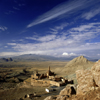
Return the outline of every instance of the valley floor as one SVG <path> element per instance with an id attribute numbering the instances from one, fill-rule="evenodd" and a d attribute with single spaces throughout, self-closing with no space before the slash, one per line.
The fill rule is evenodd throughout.
<path id="1" fill-rule="evenodd" d="M 35 92 L 42 97 L 33 98 L 35 99 L 33 100 L 44 100 L 44 98 L 50 95 L 55 95 L 59 94 L 60 90 L 58 92 L 58 90 L 52 93 L 47 94 L 44 89 L 48 87 L 33 87 L 23 88 L 25 87 L 21 88 L 16 85 L 18 84 L 26 80 L 26 81 L 30 83 L 30 78 L 32 74 L 36 71 L 38 71 L 40 73 L 44 73 L 48 71 L 48 66 L 50 66 L 51 70 L 52 71 L 56 73 L 58 77 L 59 76 L 63 76 L 67 78 L 74 79 L 75 79 L 75 71 L 73 71 L 75 66 L 73 67 L 66 68 L 68 69 L 67 74 L 65 70 L 65 72 L 61 72 L 61 70 L 64 70 L 64 66 L 69 62 L 65 61 L 45 61 L 41 62 L 43 61 L 37 62 L 39 61 L 32 62 L 33 61 L 29 62 L 10 62 L 0 63 L 0 100 L 17 100 L 22 97 L 23 97 L 27 94 L 31 94 Z M 95 63 L 88 65 L 89 68 Z M 87 68 L 86 66 L 85 68 Z M 76 81 L 75 83 L 77 83 Z"/>
<path id="2" fill-rule="evenodd" d="M 0 63 L 0 100 L 14 100 L 14 99 L 16 100 L 20 98 L 25 96 L 26 94 L 30 94 L 31 92 L 31 94 L 35 92 L 39 95 L 43 95 L 40 97 L 34 99 L 38 100 L 42 100 L 47 96 L 52 94 L 47 94 L 44 89 L 48 87 L 36 87 L 22 88 L 16 87 L 19 83 L 24 81 L 27 80 L 30 82 L 31 73 L 32 75 L 37 69 L 39 73 L 43 73 L 48 71 L 48 66 L 50 66 L 52 71 L 57 68 L 63 68 L 63 66 L 65 66 L 67 62 L 55 61 L 49 61 L 39 62 L 35 61 L 37 62 L 10 62 Z M 26 74 L 25 72 L 26 70 Z"/>

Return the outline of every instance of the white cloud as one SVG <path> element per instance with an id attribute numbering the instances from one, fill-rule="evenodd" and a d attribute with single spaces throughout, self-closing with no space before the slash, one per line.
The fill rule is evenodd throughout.
<path id="1" fill-rule="evenodd" d="M 81 39 L 81 41 L 85 40 L 83 41 L 88 40 L 94 38 L 98 36 L 100 31 L 100 23 L 99 22 L 97 23 L 92 23 L 84 25 L 80 25 L 79 27 L 73 28 L 68 32 L 71 34 L 71 38 L 72 36 L 74 40 L 80 41 Z"/>
<path id="2" fill-rule="evenodd" d="M 65 52 L 61 55 L 65 55 L 68 56 L 69 54 Z"/>
<path id="3" fill-rule="evenodd" d="M 64 23 L 58 26 L 53 27 L 55 28 L 50 28 L 51 32 L 50 30 L 49 33 L 56 34 L 60 33 L 58 32 L 62 30 L 67 26 L 68 26 L 68 23 Z"/>
<path id="4" fill-rule="evenodd" d="M 67 53 L 65 52 L 61 55 L 66 56 L 76 56 L 78 54 L 72 53 Z"/>
<path id="5" fill-rule="evenodd" d="M 35 36 L 31 37 L 26 37 L 26 39 L 30 39 L 43 42 L 46 42 L 54 40 L 56 37 L 56 35 L 45 35 L 47 36 L 37 37 L 38 36 L 34 37 Z"/>
<path id="6" fill-rule="evenodd" d="M 85 50 L 83 51 L 90 50 L 97 50 L 95 49 L 100 50 L 100 42 L 96 42 L 94 43 L 85 43 L 85 44 L 80 46 L 78 49 L 79 51 L 82 50 L 80 51 Z"/>
<path id="7" fill-rule="evenodd" d="M 14 43 L 7 43 L 9 45 L 11 45 L 14 46 L 18 44 Z"/>
<path id="8" fill-rule="evenodd" d="M 87 19 L 88 20 L 92 18 L 98 14 L 100 14 L 100 6 L 99 8 L 93 9 L 92 10 L 88 12 L 83 14 L 82 17 L 83 18 Z"/>
<path id="9" fill-rule="evenodd" d="M 77 47 L 73 46 L 74 47 L 70 46 L 72 47 L 69 46 L 56 48 L 55 49 L 51 48 L 49 48 L 53 45 L 51 44 L 50 47 L 46 47 L 48 45 L 43 44 L 42 47 L 41 44 L 35 45 L 33 44 L 25 44 L 27 45 L 21 44 L 17 44 L 17 46 L 12 47 L 18 52 L 16 53 L 11 53 L 7 52 L 6 54 L 5 52 L 0 56 L 5 55 L 17 55 L 20 54 L 18 55 L 25 54 L 36 54 L 49 55 L 53 55 L 51 56 L 55 55 L 56 52 L 56 56 L 61 56 L 63 51 L 64 53 L 63 52 L 63 57 L 64 55 L 69 56 L 79 56 L 83 54 L 83 51 L 86 56 L 90 56 L 95 55 L 96 57 L 96 52 L 94 51 L 99 50 L 98 52 L 100 53 L 100 43 L 95 43 L 89 44 L 91 43 L 85 43 L 87 44 L 76 46 Z M 91 53 L 92 49 L 94 52 L 95 53 Z M 64 52 L 66 49 L 67 52 Z M 69 52 L 72 52 L 70 53 L 66 53 Z M 41 47 L 38 46 L 40 45 Z"/>
<path id="10" fill-rule="evenodd" d="M 24 44 L 26 43 L 8 43 L 8 47 L 10 44 L 15 51 L 22 52 L 26 52 L 35 51 L 31 53 L 36 53 L 38 52 L 40 54 L 48 54 L 52 55 L 56 53 L 59 55 L 61 55 L 63 54 L 61 53 L 65 53 L 62 55 L 69 55 L 71 56 L 77 54 L 81 53 L 82 54 L 88 54 L 89 52 L 90 51 L 100 50 L 100 43 L 98 42 L 90 43 L 85 41 L 89 40 L 92 41 L 92 39 L 97 38 L 99 36 L 100 30 L 100 23 L 88 23 L 90 24 L 82 25 L 81 25 L 78 27 L 73 28 L 65 32 L 66 31 L 62 32 L 62 34 L 61 35 L 57 34 L 51 35 L 42 36 L 42 37 L 40 36 L 26 37 L 26 39 L 30 39 L 36 41 L 34 44 L 34 42 L 28 43 Z M 97 52 L 99 55 L 99 51 Z M 92 52 L 91 56 L 93 54 Z M 95 53 L 96 55 L 96 52 Z"/>
<path id="11" fill-rule="evenodd" d="M 95 0 L 87 0 L 89 1 L 85 0 L 73 0 L 69 1 L 68 3 L 68 1 L 61 4 L 53 8 L 49 11 L 45 13 L 42 15 L 41 15 L 34 20 L 33 22 L 28 25 L 27 24 L 27 28 L 31 27 L 38 24 L 43 23 L 47 21 L 51 20 L 60 16 L 66 14 L 67 16 L 74 13 L 79 10 L 84 9 L 87 7 L 88 7 L 94 4 L 98 2 L 100 2 L 100 1 L 95 1 L 95 3 L 93 1 Z"/>
<path id="12" fill-rule="evenodd" d="M 34 51 L 36 52 L 32 51 L 28 51 L 24 52 L 2 52 L 1 51 L 0 56 L 9 56 L 9 57 L 13 56 L 17 56 L 25 54 L 39 54 L 43 51 Z"/>
<path id="13" fill-rule="evenodd" d="M 4 31 L 8 29 L 8 28 L 4 26 L 0 26 L 0 30 Z"/>
<path id="14" fill-rule="evenodd" d="M 70 56 L 75 56 L 77 54 L 73 53 L 70 53 Z"/>
<path id="15" fill-rule="evenodd" d="M 0 55 L 3 56 L 15 56 L 20 55 L 20 53 L 12 52 L 1 52 Z"/>
<path id="16" fill-rule="evenodd" d="M 79 27 L 76 27 L 76 28 L 72 28 L 71 32 L 73 30 L 73 31 L 78 31 L 81 32 L 81 31 L 85 31 L 88 32 L 91 31 L 91 28 L 93 32 L 93 29 L 97 29 L 98 27 L 100 27 L 100 22 L 97 22 L 97 23 L 90 23 L 85 25 L 80 25 Z M 97 27 L 97 26 L 99 26 Z M 96 27 L 97 27 L 97 28 Z"/>
<path id="17" fill-rule="evenodd" d="M 55 26 L 55 29 L 58 30 L 63 30 L 67 25 L 68 27 L 68 23 L 64 23 L 58 26 Z"/>
<path id="18" fill-rule="evenodd" d="M 45 42 L 54 40 L 56 37 L 55 35 L 49 35 L 42 37 L 38 39 L 38 41 Z"/>
<path id="19" fill-rule="evenodd" d="M 64 23 L 58 26 L 53 27 L 55 28 L 50 28 L 50 30 L 52 30 L 47 32 L 52 33 L 51 35 L 47 35 L 40 37 L 36 35 L 35 35 L 31 37 L 26 37 L 26 39 L 36 40 L 37 41 L 44 42 L 53 41 L 54 39 L 54 41 L 61 38 L 64 39 L 66 37 L 64 35 L 60 36 L 56 35 L 60 32 L 58 31 L 62 31 L 60 30 L 64 31 L 62 30 L 69 24 L 66 23 Z"/>

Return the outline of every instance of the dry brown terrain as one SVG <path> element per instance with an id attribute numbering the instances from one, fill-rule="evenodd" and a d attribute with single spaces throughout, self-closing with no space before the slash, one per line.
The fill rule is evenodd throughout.
<path id="1" fill-rule="evenodd" d="M 0 63 L 0 75 L 2 76 L 1 78 L 2 80 L 2 77 L 6 76 L 6 74 L 11 77 L 10 81 L 8 81 L 10 80 L 5 78 L 5 82 L 0 82 L 0 100 L 14 100 L 14 99 L 16 100 L 22 97 L 27 94 L 29 94 L 35 92 L 43 97 L 36 98 L 33 100 L 37 99 L 35 100 L 42 100 L 49 95 L 54 95 L 55 93 L 48 94 L 45 92 L 45 88 L 47 87 L 32 87 L 24 88 L 20 88 L 17 86 L 16 88 L 16 85 L 20 83 L 20 80 L 25 81 L 29 83 L 30 83 L 30 77 L 32 73 L 33 75 L 34 71 L 38 70 L 39 73 L 42 73 L 47 72 L 48 68 L 49 65 L 51 67 L 51 71 L 55 72 L 58 76 L 62 76 L 66 77 L 70 79 L 75 79 L 75 71 L 78 69 L 89 69 L 93 66 L 94 62 L 87 61 L 86 59 L 82 58 L 77 58 L 79 59 L 75 59 L 69 62 L 68 61 L 64 62 L 58 61 L 45 61 L 41 62 L 43 61 L 37 62 L 39 61 L 31 62 L 33 61 L 27 62 L 12 62 Z M 58 90 L 57 92 L 56 90 L 56 95 L 57 93 L 59 94 Z"/>
<path id="2" fill-rule="evenodd" d="M 54 71 L 57 73 L 63 74 L 67 75 L 74 74 L 76 70 L 85 69 L 89 69 L 93 66 L 95 62 L 88 61 L 87 59 L 82 56 L 75 58 L 72 60 L 66 63 L 66 65 L 62 68 L 58 68 Z"/>
<path id="3" fill-rule="evenodd" d="M 13 80 L 12 78 L 13 77 L 17 75 L 17 78 L 23 79 L 23 81 L 27 80 L 25 81 L 30 82 L 30 75 L 34 73 L 34 71 L 38 70 L 38 72 L 42 73 L 47 72 L 48 68 L 48 66 L 50 66 L 52 71 L 56 68 L 63 68 L 63 66 L 65 66 L 67 62 L 53 61 L 46 61 L 42 62 L 10 62 L 0 63 L 1 66 L 4 66 L 2 67 L 0 67 L 0 76 L 4 77 L 5 76 L 9 77 L 10 76 L 11 78 L 9 79 L 6 78 L 4 82 L 0 82 L 0 100 L 11 100 L 18 99 L 25 96 L 27 94 L 28 94 L 36 92 L 38 95 L 42 95 L 43 96 L 35 99 L 38 100 L 42 100 L 47 96 L 49 95 L 45 92 L 45 88 L 47 87 L 36 87 L 20 88 L 15 86 L 20 83 L 20 81 L 18 82 L 12 82 L 16 80 Z M 23 69 L 26 69 L 27 73 L 25 74 L 23 71 Z"/>

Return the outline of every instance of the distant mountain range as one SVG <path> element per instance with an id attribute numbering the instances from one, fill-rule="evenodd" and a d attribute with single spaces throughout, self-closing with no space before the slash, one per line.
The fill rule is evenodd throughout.
<path id="1" fill-rule="evenodd" d="M 19 60 L 22 61 L 22 60 L 25 61 L 52 61 L 56 60 L 61 61 L 69 61 L 78 56 L 63 57 L 56 57 L 47 55 L 43 55 L 29 54 L 24 54 L 26 55 L 15 56 L 17 57 L 12 57 L 14 60 L 19 61 Z M 85 56 L 85 58 L 86 58 L 91 61 L 96 61 L 99 59 L 92 59 L 88 57 Z"/>
<path id="2" fill-rule="evenodd" d="M 0 62 L 6 62 L 13 61 L 13 59 L 11 58 L 0 58 Z"/>
<path id="3" fill-rule="evenodd" d="M 46 55 L 42 55 L 30 54 L 24 54 L 26 55 L 15 56 L 17 57 L 12 57 L 13 59 L 17 61 L 21 60 L 22 62 L 22 60 L 25 61 L 47 61 L 60 60 L 69 60 L 62 57 L 61 58 L 59 57 L 50 56 Z"/>
<path id="4" fill-rule="evenodd" d="M 0 62 L 5 61 L 5 62 L 12 61 L 69 61 L 78 56 L 63 57 L 57 57 L 46 55 L 42 55 L 30 54 L 26 54 L 24 55 L 17 56 L 10 58 L 2 58 L 1 57 Z M 85 56 L 85 58 L 86 58 L 91 61 L 96 61 L 99 59 L 92 59 L 88 57 Z"/>

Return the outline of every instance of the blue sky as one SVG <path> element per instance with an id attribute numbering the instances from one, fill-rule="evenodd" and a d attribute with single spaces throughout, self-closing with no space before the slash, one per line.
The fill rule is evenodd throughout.
<path id="1" fill-rule="evenodd" d="M 100 58 L 100 0 L 0 0 L 0 56 L 13 56 L 25 54 L 38 54 L 55 56 L 59 57 L 62 56 L 66 57 L 73 56 L 78 56 L 82 55 L 94 58 Z"/>

